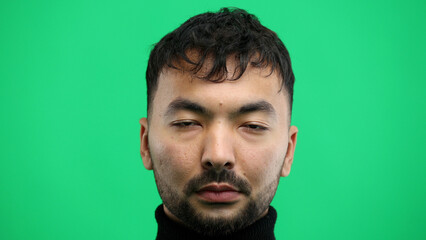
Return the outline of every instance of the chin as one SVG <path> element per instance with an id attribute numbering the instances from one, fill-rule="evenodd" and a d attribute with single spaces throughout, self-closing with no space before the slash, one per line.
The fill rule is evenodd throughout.
<path id="1" fill-rule="evenodd" d="M 200 217 L 205 218 L 217 219 L 230 220 L 236 218 L 243 211 L 242 207 L 226 205 L 224 204 L 215 204 L 214 206 L 210 206 L 207 208 L 194 208 L 197 213 Z"/>

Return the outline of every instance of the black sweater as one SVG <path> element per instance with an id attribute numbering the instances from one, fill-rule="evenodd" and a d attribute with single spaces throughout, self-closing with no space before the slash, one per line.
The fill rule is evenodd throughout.
<path id="1" fill-rule="evenodd" d="M 274 231 L 274 226 L 276 221 L 277 215 L 276 210 L 270 205 L 267 215 L 257 221 L 251 225 L 241 230 L 225 236 L 209 237 L 200 234 L 170 219 L 165 213 L 162 204 L 155 210 L 155 215 L 158 225 L 157 240 L 190 240 L 194 239 L 199 240 L 213 240 L 215 239 L 226 240 L 230 239 L 235 240 L 253 240 L 275 240 Z"/>

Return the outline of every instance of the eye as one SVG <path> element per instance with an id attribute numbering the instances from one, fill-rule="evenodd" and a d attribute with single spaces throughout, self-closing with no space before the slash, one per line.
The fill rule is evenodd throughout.
<path id="1" fill-rule="evenodd" d="M 197 121 L 185 120 L 181 120 L 179 121 L 175 121 L 171 123 L 171 126 L 176 127 L 182 129 L 198 126 L 201 126 L 200 123 L 196 122 Z"/>
<path id="2" fill-rule="evenodd" d="M 246 131 L 257 133 L 260 133 L 268 130 L 268 127 L 267 127 L 263 125 L 252 123 L 248 123 L 241 126 L 244 127 Z"/>

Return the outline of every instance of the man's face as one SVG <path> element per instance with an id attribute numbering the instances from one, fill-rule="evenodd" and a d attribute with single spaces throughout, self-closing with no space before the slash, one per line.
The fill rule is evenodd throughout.
<path id="1" fill-rule="evenodd" d="M 266 214 L 270 203 L 276 191 L 280 176 L 288 176 L 291 167 L 296 142 L 297 128 L 293 126 L 289 127 L 289 108 L 285 89 L 280 92 L 281 82 L 276 73 L 269 75 L 270 69 L 248 68 L 242 77 L 235 81 L 225 81 L 221 83 L 215 83 L 200 79 L 186 72 L 165 68 L 160 76 L 157 90 L 153 101 L 149 124 L 145 118 L 141 119 L 141 153 L 145 167 L 153 170 L 159 192 L 164 204 L 164 210 L 169 217 L 199 231 L 207 234 L 231 232 L 247 226 Z"/>

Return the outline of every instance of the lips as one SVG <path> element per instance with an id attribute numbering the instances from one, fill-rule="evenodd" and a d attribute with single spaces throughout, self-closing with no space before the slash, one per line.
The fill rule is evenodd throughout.
<path id="1" fill-rule="evenodd" d="M 199 197 L 204 201 L 211 203 L 228 203 L 232 202 L 237 201 L 241 194 L 238 190 L 231 186 L 227 184 L 209 184 L 198 191 L 196 192 Z"/>

